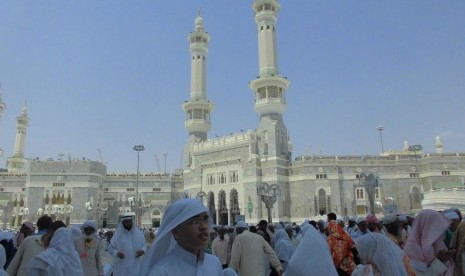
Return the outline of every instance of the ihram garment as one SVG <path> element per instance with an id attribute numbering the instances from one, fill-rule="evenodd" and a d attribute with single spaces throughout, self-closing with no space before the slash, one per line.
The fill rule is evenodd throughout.
<path id="1" fill-rule="evenodd" d="M 6 262 L 6 254 L 4 249 L 3 246 L 0 246 L 0 276 L 9 276 L 3 268 Z"/>
<path id="2" fill-rule="evenodd" d="M 27 272 L 26 265 L 30 260 L 41 252 L 45 250 L 41 240 L 42 235 L 34 235 L 28 237 L 25 239 L 12 260 L 7 269 L 7 273 L 10 275 L 23 276 L 27 276 Z"/>
<path id="3" fill-rule="evenodd" d="M 285 276 L 318 276 L 322 275 L 329 276 L 338 276 L 337 272 L 333 263 L 331 254 L 329 248 L 325 239 L 321 236 L 320 232 L 311 225 L 302 226 L 302 238 L 298 246 L 294 252 L 291 259 L 290 259 L 288 267 L 285 273 Z"/>
<path id="4" fill-rule="evenodd" d="M 109 249 L 110 254 L 115 257 L 113 265 L 113 276 L 128 276 L 132 275 L 136 276 L 140 275 L 139 273 L 140 267 L 142 260 L 142 256 L 136 258 L 136 252 L 139 250 L 145 250 L 145 239 L 142 233 L 138 230 L 133 221 L 133 227 L 129 230 L 125 229 L 123 224 L 123 220 L 129 219 L 124 217 L 119 223 L 116 231 L 114 236 L 111 240 L 110 244 Z M 125 256 L 123 260 L 117 257 L 117 252 L 122 252 Z"/>
<path id="5" fill-rule="evenodd" d="M 59 228 L 55 232 L 48 248 L 30 260 L 27 266 L 28 271 L 27 275 L 30 276 L 82 276 L 84 275 L 77 251 L 75 249 L 72 239 L 70 230 L 63 228 Z"/>
<path id="6" fill-rule="evenodd" d="M 281 229 L 276 232 L 276 235 L 275 252 L 279 259 L 282 265 L 284 271 L 286 271 L 289 261 L 291 258 L 294 251 L 294 248 L 290 239 L 287 232 L 285 230 Z"/>
<path id="7" fill-rule="evenodd" d="M 465 275 L 465 267 L 463 266 L 465 250 L 465 222 L 461 222 L 457 228 L 452 239 L 451 243 L 451 247 L 456 249 L 455 266 L 455 274 L 456 276 Z"/>
<path id="8" fill-rule="evenodd" d="M 198 261 L 196 255 L 189 252 L 177 245 L 177 243 L 172 234 L 171 231 L 183 222 L 195 216 L 208 211 L 208 209 L 199 201 L 195 199 L 181 199 L 170 205 L 166 211 L 163 221 L 156 238 L 143 262 L 140 275 L 145 276 L 149 275 L 152 276 L 164 275 L 168 276 L 177 275 L 188 276 L 192 275 L 199 276 L 219 276 L 222 272 L 222 268 L 218 258 L 209 254 L 205 254 L 202 260 Z"/>
<path id="9" fill-rule="evenodd" d="M 354 257 L 351 249 L 354 247 L 354 243 L 352 239 L 335 221 L 331 221 L 328 225 L 328 230 L 329 234 L 327 240 L 333 259 L 334 264 L 337 269 L 346 273 L 350 276 L 355 267 Z"/>
<path id="10" fill-rule="evenodd" d="M 88 236 L 84 232 L 78 238 L 74 240 L 75 246 L 80 258 L 85 276 L 90 276 L 103 275 L 103 268 L 100 249 L 100 242 L 96 239 L 95 234 Z M 81 228 L 91 227 L 95 230 L 98 230 L 94 221 L 85 221 Z"/>
<path id="11" fill-rule="evenodd" d="M 427 209 L 419 212 L 416 217 L 410 234 L 407 239 L 404 249 L 404 253 L 410 260 L 413 267 L 415 268 L 417 275 L 440 275 L 447 270 L 447 265 L 438 260 L 436 257 L 440 250 L 448 250 L 443 240 L 443 237 L 450 224 L 450 220 L 443 215 L 436 211 Z"/>
<path id="12" fill-rule="evenodd" d="M 415 273 L 403 251 L 394 243 L 382 234 L 376 233 L 369 233 L 356 239 L 355 242 L 362 263 L 366 265 L 370 264 L 374 267 L 372 269 L 377 271 L 382 275 L 415 276 Z M 352 275 L 354 276 L 363 275 L 367 268 L 367 267 L 359 265 Z"/>

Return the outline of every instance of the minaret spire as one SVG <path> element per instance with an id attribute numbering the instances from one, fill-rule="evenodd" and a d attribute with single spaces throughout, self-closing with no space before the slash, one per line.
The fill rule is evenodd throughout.
<path id="1" fill-rule="evenodd" d="M 286 90 L 290 83 L 287 79 L 279 75 L 277 51 L 277 43 L 276 28 L 277 14 L 280 8 L 280 3 L 276 0 L 255 0 L 252 6 L 255 13 L 255 21 L 257 26 L 258 38 L 259 75 L 255 79 L 251 81 L 249 85 L 255 94 L 255 110 L 260 117 L 260 122 L 257 128 L 257 134 L 260 138 L 259 150 L 262 155 L 282 156 L 289 161 L 291 148 L 288 133 L 283 121 L 283 114 L 286 108 L 286 100 L 285 96 Z"/>
<path id="2" fill-rule="evenodd" d="M 17 118 L 17 130 L 13 155 L 9 160 L 8 165 L 8 172 L 24 172 L 25 168 L 25 162 L 24 153 L 25 143 L 27 132 L 27 128 L 29 125 L 30 118 L 28 116 L 28 110 L 25 101 L 25 106 L 22 108 L 21 113 Z"/>
<path id="3" fill-rule="evenodd" d="M 0 82 L 0 119 L 3 115 L 3 113 L 6 107 L 5 103 L 2 101 L 2 97 L 3 95 L 1 87 L 2 85 Z"/>
<path id="4" fill-rule="evenodd" d="M 207 99 L 206 90 L 206 62 L 208 51 L 208 43 L 210 39 L 210 35 L 205 31 L 202 16 L 201 18 L 200 9 L 195 20 L 194 30 L 187 36 L 190 44 L 191 60 L 191 76 L 190 99 L 182 105 L 183 110 L 186 114 L 185 121 L 185 127 L 189 134 L 189 142 L 200 141 L 206 140 L 208 131 L 211 129 L 210 118 L 210 114 L 213 109 L 213 104 Z"/>

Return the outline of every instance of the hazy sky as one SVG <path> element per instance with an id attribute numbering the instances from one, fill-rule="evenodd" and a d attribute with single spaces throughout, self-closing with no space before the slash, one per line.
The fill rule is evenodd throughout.
<path id="1" fill-rule="evenodd" d="M 163 153 L 167 153 L 167 171 L 180 166 L 181 155 L 187 136 L 181 104 L 190 97 L 190 56 L 187 35 L 194 27 L 194 20 L 200 7 L 206 30 L 211 34 L 207 67 L 207 96 L 215 105 L 209 138 L 256 128 L 258 120 L 253 108 L 253 94 L 247 84 L 258 75 L 257 35 L 251 1 L 207 0 L 161 0 L 117 1 L 113 0 L 51 1 L 31 1 L 0 0 L 0 79 L 6 109 L 0 121 L 0 146 L 7 158 L 13 153 L 17 117 L 26 100 L 31 120 L 25 148 L 27 157 L 57 158 L 59 153 L 96 160 L 99 148 L 110 172 L 135 172 L 137 158 L 132 146 L 139 143 L 146 145 L 140 163 L 142 172 L 157 171 L 154 154 L 158 154 L 163 171 Z M 385 149 L 401 149 L 405 140 L 412 144 L 422 144 L 425 152 L 433 152 L 435 135 L 441 135 L 447 152 L 465 151 L 465 0 L 440 1 L 335 1 L 283 0 L 277 23 L 279 71 L 291 81 L 287 94 L 288 107 L 284 116 L 294 147 L 293 157 L 304 154 L 379 154 L 381 150 L 377 125 L 384 125 L 383 137 Z M 0 160 L 0 167 L 5 167 L 5 160 Z"/>

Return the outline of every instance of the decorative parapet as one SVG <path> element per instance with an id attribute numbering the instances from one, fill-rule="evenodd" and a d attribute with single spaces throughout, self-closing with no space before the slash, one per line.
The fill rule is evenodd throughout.
<path id="1" fill-rule="evenodd" d="M 237 146 L 241 146 L 256 142 L 256 132 L 251 130 L 247 130 L 246 132 L 236 133 L 229 136 L 220 137 L 213 139 L 209 139 L 205 141 L 198 142 L 194 142 L 190 144 L 190 149 L 192 153 L 217 150 L 235 147 Z"/>

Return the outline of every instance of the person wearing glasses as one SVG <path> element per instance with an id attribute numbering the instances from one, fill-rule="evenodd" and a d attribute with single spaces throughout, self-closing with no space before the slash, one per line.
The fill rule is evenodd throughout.
<path id="1" fill-rule="evenodd" d="M 140 275 L 145 276 L 173 275 L 220 276 L 222 273 L 222 266 L 218 258 L 205 252 L 204 249 L 208 244 L 210 237 L 210 228 L 212 224 L 208 210 L 199 200 L 193 199 L 180 199 L 167 208 L 156 238 L 143 262 Z"/>

